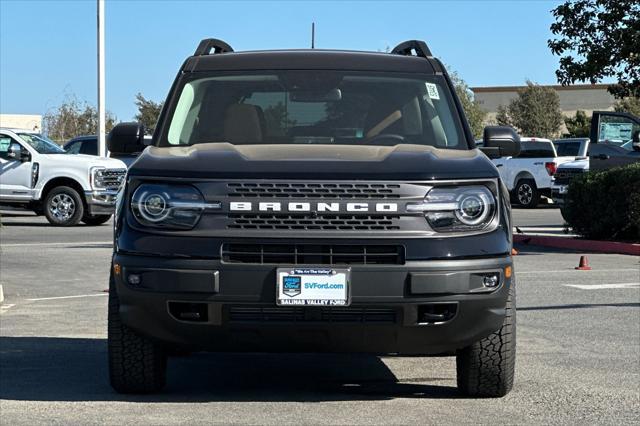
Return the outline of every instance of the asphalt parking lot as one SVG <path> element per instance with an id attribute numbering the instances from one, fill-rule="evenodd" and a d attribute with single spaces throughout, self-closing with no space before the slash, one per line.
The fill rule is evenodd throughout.
<path id="1" fill-rule="evenodd" d="M 3 217 L 0 232 L 0 279 L 6 298 L 0 309 L 0 413 L 3 424 L 61 423 L 66 424 L 188 424 L 221 423 L 279 424 L 322 423 L 337 424 L 582 423 L 638 423 L 640 419 L 640 257 L 588 253 L 593 271 L 575 271 L 580 253 L 522 246 L 515 259 L 518 282 L 518 353 L 515 389 L 505 398 L 486 400 L 462 399 L 455 390 L 455 358 L 407 358 L 352 355 L 195 354 L 170 360 L 167 390 L 154 396 L 126 396 L 115 393 L 108 385 L 106 358 L 106 293 L 111 245 L 111 226 L 63 228 L 50 228 L 44 219 L 31 216 Z M 563 224 L 557 209 L 514 210 L 516 226 L 555 226 Z"/>

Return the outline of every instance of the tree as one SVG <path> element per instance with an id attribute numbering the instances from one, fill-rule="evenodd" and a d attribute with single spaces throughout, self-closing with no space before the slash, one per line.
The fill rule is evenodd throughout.
<path id="1" fill-rule="evenodd" d="M 559 96 L 553 88 L 541 86 L 527 80 L 527 86 L 519 91 L 517 97 L 510 102 L 506 107 L 502 106 L 498 108 L 496 119 L 499 125 L 508 125 L 516 128 L 524 136 L 544 137 L 551 138 L 557 135 L 563 122 L 563 116 L 559 106 Z"/>
<path id="2" fill-rule="evenodd" d="M 450 77 L 453 81 L 456 92 L 459 98 L 472 131 L 475 138 L 481 138 L 483 133 L 484 123 L 487 113 L 474 98 L 473 93 L 469 88 L 465 81 L 455 72 L 451 72 Z"/>
<path id="3" fill-rule="evenodd" d="M 147 133 L 151 134 L 154 130 L 164 102 L 155 102 L 146 98 L 140 92 L 136 94 L 135 103 L 138 109 L 138 112 L 135 116 L 135 120 L 144 125 Z"/>
<path id="4" fill-rule="evenodd" d="M 50 109 L 43 117 L 44 129 L 48 137 L 59 143 L 62 143 L 77 136 L 84 135 L 94 135 L 97 133 L 98 121 L 98 113 L 96 108 L 85 101 L 80 101 L 73 95 L 67 95 L 61 104 Z M 115 126 L 117 119 L 111 112 L 107 111 L 105 127 L 108 133 Z"/>
<path id="5" fill-rule="evenodd" d="M 581 110 L 577 110 L 574 117 L 565 117 L 564 120 L 567 131 L 566 137 L 587 137 L 590 135 L 591 123 L 591 117 L 588 117 L 585 112 Z"/>
<path id="6" fill-rule="evenodd" d="M 620 112 L 627 112 L 640 117 L 640 97 L 629 97 L 618 100 L 614 106 L 615 111 Z"/>
<path id="7" fill-rule="evenodd" d="M 548 40 L 548 46 L 554 54 L 560 56 L 560 65 L 555 74 L 562 85 L 572 84 L 578 81 L 588 81 L 593 84 L 607 77 L 617 78 L 617 84 L 609 86 L 609 92 L 618 98 L 630 96 L 640 97 L 640 1 L 602 0 L 567 0 L 551 11 L 556 19 L 549 29 L 557 38 Z"/>

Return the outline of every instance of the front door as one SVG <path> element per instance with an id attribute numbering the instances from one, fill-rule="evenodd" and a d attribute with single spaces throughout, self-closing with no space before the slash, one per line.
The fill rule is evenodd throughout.
<path id="1" fill-rule="evenodd" d="M 31 180 L 32 161 L 22 161 L 19 159 L 13 159 L 8 156 L 9 147 L 11 143 L 17 143 L 22 147 L 23 151 L 28 152 L 24 145 L 15 140 L 8 135 L 0 134 L 0 201 L 26 201 L 30 200 L 32 195 Z"/>

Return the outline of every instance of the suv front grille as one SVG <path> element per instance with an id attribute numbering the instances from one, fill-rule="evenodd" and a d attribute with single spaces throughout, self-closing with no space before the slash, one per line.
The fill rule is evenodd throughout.
<path id="1" fill-rule="evenodd" d="M 586 170 L 578 168 L 559 168 L 554 175 L 555 183 L 558 184 L 565 185 L 569 183 L 573 178 L 582 174 Z"/>
<path id="2" fill-rule="evenodd" d="M 231 306 L 228 310 L 228 317 L 230 322 L 253 322 L 257 323 L 272 322 L 318 322 L 341 323 L 395 323 L 397 319 L 397 310 L 389 308 L 367 308 L 345 307 L 315 307 L 311 308 L 299 307 L 269 307 Z"/>
<path id="3" fill-rule="evenodd" d="M 292 265 L 301 264 L 325 265 L 346 264 L 390 264 L 401 265 L 405 263 L 404 247 L 393 245 L 318 245 L 296 244 L 258 244 L 224 243 L 222 247 L 222 261 L 229 263 L 272 264 L 288 264 Z"/>
<path id="4" fill-rule="evenodd" d="M 379 215 L 362 216 L 344 215 L 298 215 L 276 214 L 230 214 L 229 218 L 233 220 L 227 226 L 228 229 L 261 229 L 284 230 L 360 230 L 364 231 L 379 230 L 399 230 L 400 226 L 398 222 L 401 216 Z"/>
<path id="5" fill-rule="evenodd" d="M 318 198 L 327 199 L 331 198 L 350 199 L 354 198 L 363 199 L 373 198 L 380 199 L 401 198 L 398 192 L 400 188 L 400 184 L 373 183 L 369 184 L 365 183 L 267 183 L 253 182 L 241 183 L 227 183 L 229 197 L 256 197 L 267 198 L 271 197 L 286 198 Z"/>

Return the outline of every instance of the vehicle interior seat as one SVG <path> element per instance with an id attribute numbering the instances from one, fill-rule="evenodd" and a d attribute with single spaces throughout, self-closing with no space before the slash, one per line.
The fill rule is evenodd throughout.
<path id="1" fill-rule="evenodd" d="M 232 104 L 227 109 L 225 113 L 223 125 L 224 133 L 224 140 L 230 143 L 237 144 L 250 144 L 263 143 L 265 135 L 265 124 L 264 114 L 261 108 L 257 106 L 248 104 Z"/>

